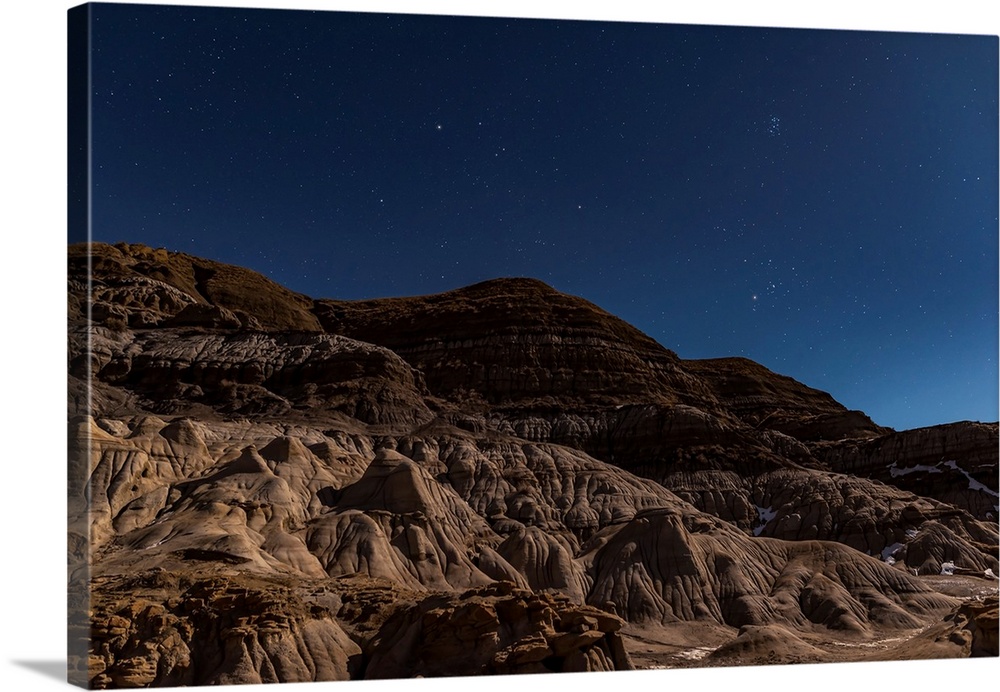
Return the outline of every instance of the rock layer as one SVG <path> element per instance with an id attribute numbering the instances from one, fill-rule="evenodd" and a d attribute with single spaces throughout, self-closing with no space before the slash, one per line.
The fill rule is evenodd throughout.
<path id="1" fill-rule="evenodd" d="M 961 422 L 883 435 L 867 439 L 844 439 L 816 446 L 813 452 L 835 470 L 874 479 L 963 508 L 980 519 L 993 520 L 1000 516 L 997 481 L 997 462 L 1000 445 L 997 426 L 970 422 Z"/>
<path id="2" fill-rule="evenodd" d="M 629 670 L 632 666 L 619 633 L 624 623 L 619 617 L 593 607 L 573 605 L 564 597 L 518 589 L 508 582 L 500 582 L 458 595 L 429 596 L 415 606 L 397 611 L 369 643 L 370 657 L 364 676 L 368 678 L 388 678 L 416 675 L 431 677 L 462 675 Z"/>

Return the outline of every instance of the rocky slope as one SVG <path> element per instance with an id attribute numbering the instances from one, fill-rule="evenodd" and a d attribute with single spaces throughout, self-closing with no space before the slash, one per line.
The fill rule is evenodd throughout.
<path id="1" fill-rule="evenodd" d="M 837 471 L 874 479 L 964 508 L 979 518 L 994 521 L 998 515 L 998 496 L 996 483 L 997 453 L 998 442 L 996 425 L 966 422 L 905 431 L 866 439 L 843 439 L 816 446 L 814 453 Z"/>
<path id="2" fill-rule="evenodd" d="M 996 623 L 966 596 L 936 588 L 926 575 L 952 571 L 995 591 L 997 572 L 997 424 L 963 423 L 897 434 L 820 392 L 743 359 L 686 361 L 593 304 L 525 278 L 496 280 L 434 296 L 354 302 L 316 300 L 293 293 L 248 270 L 140 245 L 92 245 L 69 250 L 70 540 L 75 652 L 71 677 L 94 688 L 616 669 L 677 662 L 638 650 L 651 637 L 712 641 L 716 652 L 703 663 L 759 662 L 754 653 L 779 646 L 801 660 L 862 660 L 868 648 L 834 656 L 824 641 L 868 643 L 890 632 L 915 633 L 951 627 L 976 634 L 949 637 L 915 657 L 989 654 Z"/>

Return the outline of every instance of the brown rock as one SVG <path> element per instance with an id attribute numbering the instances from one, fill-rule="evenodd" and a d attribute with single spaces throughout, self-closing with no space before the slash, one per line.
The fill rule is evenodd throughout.
<path id="1" fill-rule="evenodd" d="M 563 630 L 564 623 L 581 621 L 586 614 L 564 598 L 512 588 L 508 585 L 498 588 L 490 586 L 453 596 L 431 596 L 411 608 L 398 611 L 366 646 L 370 659 L 364 675 L 368 678 L 544 672 L 571 670 L 628 670 L 632 665 L 620 644 L 613 641 L 618 635 L 595 630 L 580 633 Z"/>
<path id="2" fill-rule="evenodd" d="M 981 520 L 996 521 L 998 514 L 998 461 L 1000 457 L 1000 447 L 997 424 L 961 422 L 882 435 L 864 440 L 848 439 L 816 446 L 815 453 L 835 470 L 870 478 L 962 508 Z"/>
<path id="3" fill-rule="evenodd" d="M 86 276 L 88 254 L 94 274 L 99 280 L 94 295 L 124 306 L 131 316 L 134 312 L 150 312 L 159 317 L 176 314 L 189 303 L 206 303 L 234 312 L 239 311 L 252 316 L 266 329 L 319 331 L 319 323 L 311 312 L 312 300 L 294 293 L 256 273 L 243 268 L 202 259 L 162 249 L 152 249 L 141 245 L 89 243 L 69 246 L 69 277 L 78 286 Z M 131 290 L 103 291 L 102 285 L 128 286 L 130 282 L 136 288 Z"/>
<path id="4" fill-rule="evenodd" d="M 240 319 L 230 310 L 218 306 L 198 303 L 193 303 L 186 306 L 171 317 L 164 321 L 163 326 L 172 327 L 201 327 L 217 329 L 235 329 L 243 326 Z"/>
<path id="5" fill-rule="evenodd" d="M 71 663 L 93 687 L 241 683 L 379 677 L 624 669 L 631 665 L 624 643 L 638 628 L 658 638 L 710 631 L 713 642 L 735 639 L 710 664 L 870 658 L 858 648 L 837 656 L 815 642 L 863 642 L 929 627 L 928 637 L 891 656 L 975 655 L 996 646 L 996 609 L 961 610 L 959 598 L 931 590 L 915 572 L 981 576 L 997 569 L 997 526 L 987 510 L 995 495 L 996 425 L 965 424 L 909 433 L 888 432 L 824 394 L 745 360 L 686 361 L 592 304 L 531 280 L 497 280 L 435 296 L 358 302 L 318 301 L 294 294 L 247 270 L 143 246 L 94 246 L 70 251 L 70 538 L 74 640 L 90 643 Z M 86 252 L 92 254 L 94 293 L 85 295 Z"/>

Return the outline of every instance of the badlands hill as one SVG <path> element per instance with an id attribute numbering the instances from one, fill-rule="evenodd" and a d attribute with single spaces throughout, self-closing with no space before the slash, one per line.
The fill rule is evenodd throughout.
<path id="1" fill-rule="evenodd" d="M 350 302 L 304 297 L 246 269 L 140 245 L 70 246 L 68 350 L 70 448 L 71 680 L 96 688 L 618 669 L 634 667 L 997 655 L 997 424 L 960 423 L 897 433 L 825 394 L 745 359 L 684 360 L 610 313 L 532 279 L 499 279 L 438 295 Z"/>

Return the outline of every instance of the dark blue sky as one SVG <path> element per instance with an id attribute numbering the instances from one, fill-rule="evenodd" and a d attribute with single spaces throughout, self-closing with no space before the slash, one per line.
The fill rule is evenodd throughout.
<path id="1" fill-rule="evenodd" d="M 498 276 L 532 276 L 596 303 L 627 320 L 685 358 L 743 355 L 825 392 L 899 430 L 955 420 L 997 420 L 998 45 L 997 37 L 223 9 L 96 4 L 93 28 L 93 239 L 145 243 L 247 266 L 309 296 L 347 299 L 431 293 Z"/>

